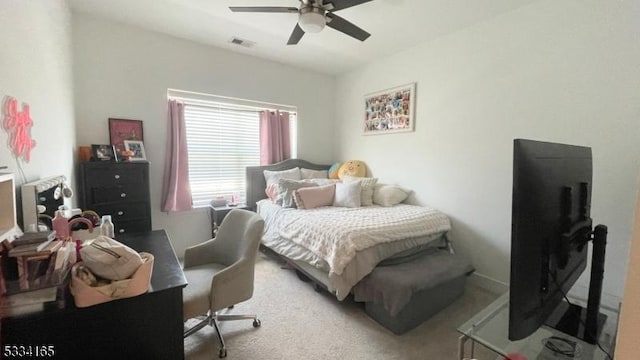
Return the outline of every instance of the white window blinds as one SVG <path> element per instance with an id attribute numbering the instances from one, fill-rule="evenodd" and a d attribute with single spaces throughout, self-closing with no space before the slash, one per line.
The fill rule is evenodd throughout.
<path id="1" fill-rule="evenodd" d="M 256 166 L 260 164 L 260 111 L 267 108 L 247 106 L 245 100 L 242 104 L 205 100 L 198 98 L 185 96 L 175 97 L 184 102 L 185 106 L 185 118 L 187 142 L 189 161 L 189 175 L 194 207 L 207 206 L 213 198 L 221 196 L 229 200 L 232 194 L 238 194 L 241 202 L 245 201 L 246 184 L 245 177 L 245 167 L 250 166 Z M 296 147 L 295 142 L 297 126 L 296 112 L 290 112 L 290 127 L 292 139 L 292 156 L 295 156 Z"/>

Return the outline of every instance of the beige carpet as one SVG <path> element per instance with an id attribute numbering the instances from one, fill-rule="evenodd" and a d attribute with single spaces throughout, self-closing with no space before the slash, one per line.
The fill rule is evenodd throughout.
<path id="1" fill-rule="evenodd" d="M 465 295 L 415 329 L 399 337 L 369 318 L 360 304 L 349 301 L 340 302 L 329 294 L 315 292 L 310 284 L 300 281 L 293 271 L 282 269 L 277 261 L 261 252 L 256 265 L 255 291 L 252 299 L 235 307 L 231 312 L 244 314 L 257 313 L 262 323 L 261 328 L 253 328 L 251 320 L 221 323 L 221 330 L 225 339 L 228 351 L 227 359 L 401 359 L 457 359 L 457 342 L 459 335 L 455 329 L 497 297 L 493 293 L 468 285 Z M 217 338 L 213 327 L 206 327 L 185 340 L 185 359 L 218 359 Z M 490 353 L 476 346 L 476 359 L 495 359 Z M 197 321 L 191 320 L 185 324 L 189 326 Z"/>

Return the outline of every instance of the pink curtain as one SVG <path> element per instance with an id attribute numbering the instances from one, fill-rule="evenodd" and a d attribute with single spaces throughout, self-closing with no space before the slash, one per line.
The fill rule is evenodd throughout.
<path id="1" fill-rule="evenodd" d="M 163 182 L 162 205 L 162 211 L 171 212 L 187 210 L 192 209 L 192 198 L 189 183 L 188 158 L 186 136 L 186 130 L 184 118 L 184 104 L 175 100 L 169 100 L 168 105 L 168 122 L 165 164 Z"/>
<path id="2" fill-rule="evenodd" d="M 289 123 L 289 113 L 277 111 L 260 111 L 260 159 L 261 165 L 273 164 L 290 158 L 291 154 Z"/>

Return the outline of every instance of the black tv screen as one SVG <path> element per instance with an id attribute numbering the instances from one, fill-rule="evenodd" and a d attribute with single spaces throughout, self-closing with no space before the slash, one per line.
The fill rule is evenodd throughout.
<path id="1" fill-rule="evenodd" d="M 510 287 L 509 326 L 509 339 L 518 340 L 527 337 L 547 321 L 585 269 L 587 260 L 588 238 L 591 233 L 590 207 L 592 178 L 592 150 L 586 147 L 521 139 L 514 139 Z"/>

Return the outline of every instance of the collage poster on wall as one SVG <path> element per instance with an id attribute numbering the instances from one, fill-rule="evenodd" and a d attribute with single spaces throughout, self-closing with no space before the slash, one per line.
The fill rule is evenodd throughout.
<path id="1" fill-rule="evenodd" d="M 414 131 L 415 127 L 415 82 L 405 85 L 365 95 L 364 135 L 379 134 L 383 134 Z"/>

